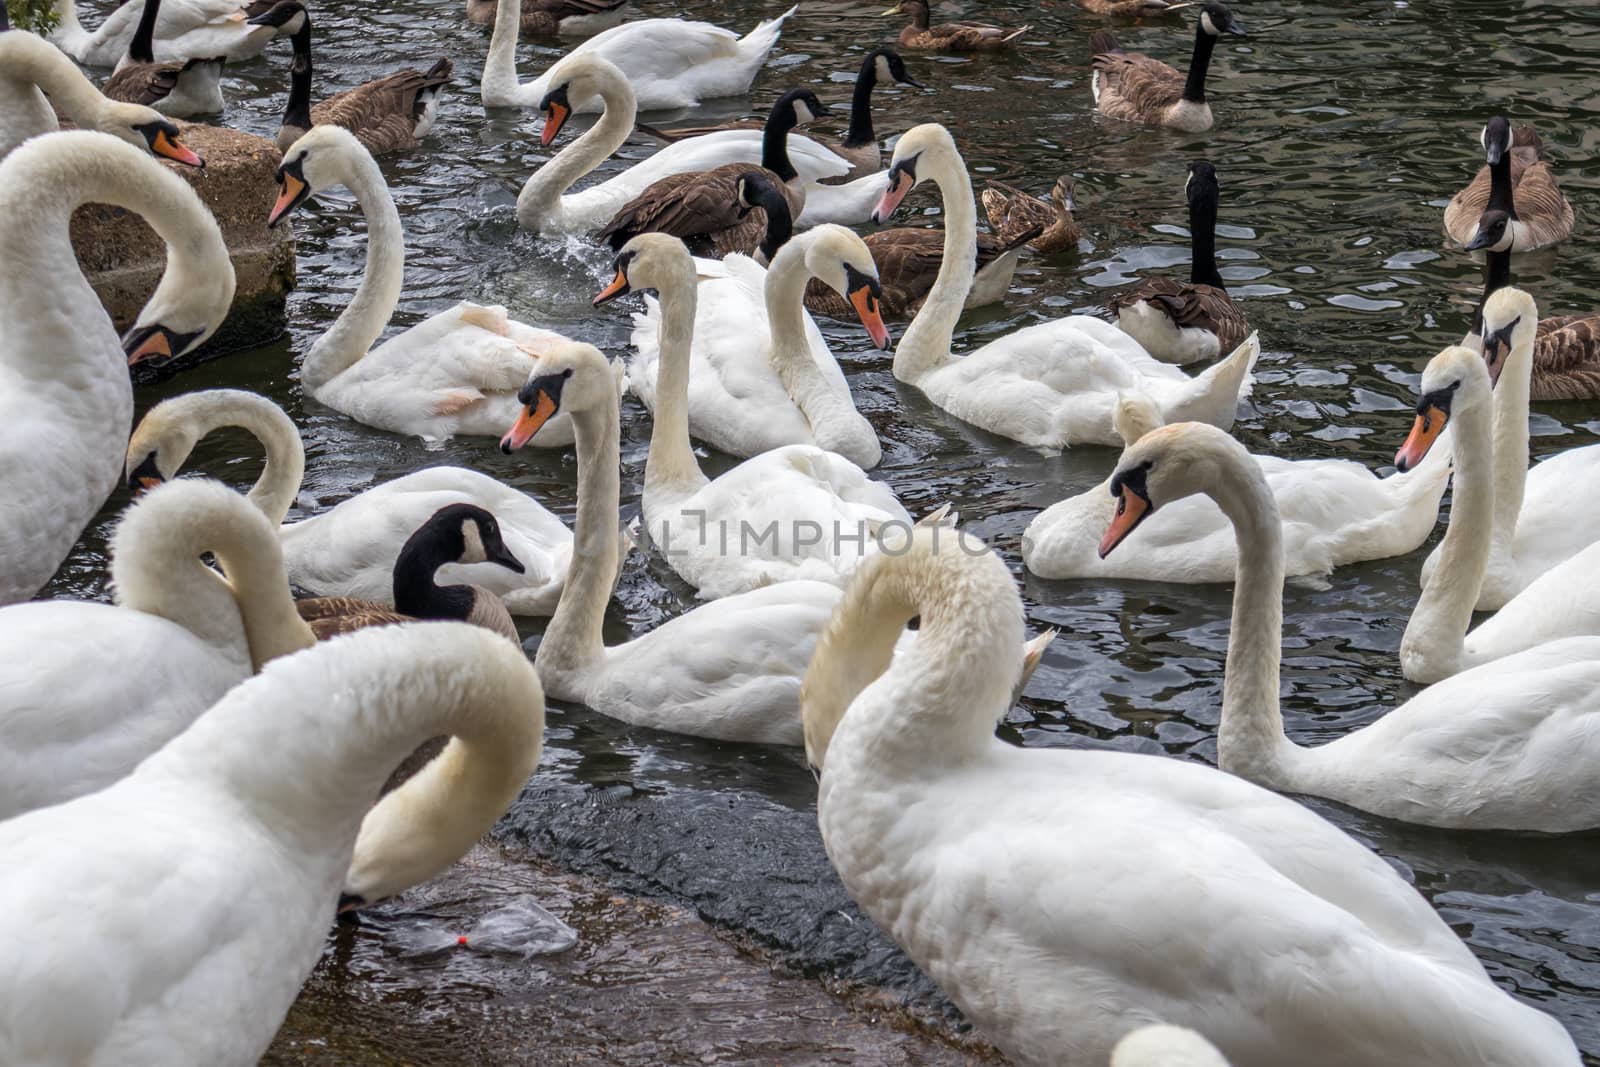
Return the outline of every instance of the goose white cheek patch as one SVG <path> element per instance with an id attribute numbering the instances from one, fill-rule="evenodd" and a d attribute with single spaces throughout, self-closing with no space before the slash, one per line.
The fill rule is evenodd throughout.
<path id="1" fill-rule="evenodd" d="M 1200 19 L 1202 27 L 1206 33 L 1218 37 L 1219 33 L 1210 16 L 1209 12 L 1202 12 Z"/>
<path id="2" fill-rule="evenodd" d="M 462 531 L 465 548 L 460 559 L 460 563 L 478 563 L 487 561 L 487 554 L 482 541 L 480 531 L 476 521 L 469 519 L 462 522 Z"/>

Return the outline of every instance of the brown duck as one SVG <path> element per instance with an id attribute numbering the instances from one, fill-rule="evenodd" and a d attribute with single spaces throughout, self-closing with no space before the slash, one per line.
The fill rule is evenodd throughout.
<path id="1" fill-rule="evenodd" d="M 1079 0 L 1080 6 L 1093 13 L 1108 16 L 1133 18 L 1160 15 L 1179 7 L 1189 6 L 1184 3 L 1172 3 L 1167 0 Z"/>
<path id="2" fill-rule="evenodd" d="M 930 27 L 930 6 L 923 0 L 901 0 L 896 6 L 884 12 L 884 16 L 902 13 L 909 15 L 913 21 L 900 32 L 898 40 L 901 46 L 908 49 L 927 51 L 966 52 L 992 51 L 1005 48 L 1031 28 L 1028 24 L 1014 30 L 994 26 L 960 23 L 948 23 Z"/>
<path id="3" fill-rule="evenodd" d="M 981 195 L 981 201 L 993 231 L 1002 242 L 1008 242 L 1024 231 L 1038 229 L 1038 234 L 1028 242 L 1034 250 L 1045 253 L 1075 250 L 1082 234 L 1072 215 L 1075 208 L 1073 179 L 1068 175 L 1062 175 L 1055 184 L 1048 200 L 1036 197 L 998 180 L 989 180 Z"/>
<path id="4" fill-rule="evenodd" d="M 629 0 L 521 0 L 520 34 L 524 36 L 591 35 L 621 24 Z M 467 0 L 467 17 L 471 23 L 492 26 L 496 20 L 497 0 Z"/>
<path id="5" fill-rule="evenodd" d="M 1479 231 L 1479 219 L 1487 209 L 1507 214 L 1514 251 L 1528 251 L 1564 240 L 1572 233 L 1575 212 L 1557 185 L 1548 162 L 1541 160 L 1542 142 L 1532 127 L 1512 128 L 1507 117 L 1495 116 L 1485 125 L 1481 139 L 1487 161 L 1472 181 L 1452 198 L 1445 210 L 1445 231 L 1450 238 L 1465 246 Z"/>
<path id="6" fill-rule="evenodd" d="M 1091 86 L 1098 110 L 1110 117 L 1132 122 L 1163 126 L 1193 133 L 1210 129 L 1215 122 L 1205 95 L 1205 80 L 1218 36 L 1223 33 L 1244 34 L 1244 29 L 1224 4 L 1209 0 L 1201 8 L 1189 70 L 1186 76 L 1167 64 L 1142 53 L 1123 51 L 1110 31 L 1095 31 L 1090 40 L 1093 68 Z"/>

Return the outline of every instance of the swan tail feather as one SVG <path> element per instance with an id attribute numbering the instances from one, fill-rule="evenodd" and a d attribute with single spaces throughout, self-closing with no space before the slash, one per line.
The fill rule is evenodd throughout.
<path id="1" fill-rule="evenodd" d="M 1163 413 L 1166 422 L 1193 421 L 1206 422 L 1225 430 L 1232 427 L 1239 402 L 1250 395 L 1253 389 L 1253 370 L 1261 351 L 1258 332 L 1253 332 L 1227 357 L 1194 378 L 1183 396 Z"/>
<path id="2" fill-rule="evenodd" d="M 497 305 L 478 305 L 468 303 L 460 312 L 459 321 L 467 325 L 478 327 L 500 336 L 509 336 L 509 322 L 506 307 Z"/>

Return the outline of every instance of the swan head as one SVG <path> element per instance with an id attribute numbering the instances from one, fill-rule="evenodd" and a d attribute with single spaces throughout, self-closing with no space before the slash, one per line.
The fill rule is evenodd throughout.
<path id="1" fill-rule="evenodd" d="M 333 125 L 317 125 L 290 146 L 275 174 L 279 193 L 266 223 L 273 229 L 286 217 L 317 193 L 346 183 L 354 177 L 357 162 L 364 159 L 368 164 L 372 163 L 370 153 L 349 130 Z"/>
<path id="2" fill-rule="evenodd" d="M 1499 252 L 1507 252 L 1511 250 L 1514 234 L 1509 213 L 1499 209 L 1489 209 L 1481 214 L 1474 235 L 1464 247 L 1467 251 L 1480 250 Z"/>
<path id="3" fill-rule="evenodd" d="M 147 413 L 131 435 L 126 454 L 125 475 L 128 488 L 136 494 L 142 494 L 172 479 L 182 468 L 198 441 L 197 427 L 185 409 L 192 406 L 184 402 L 196 394 L 187 394 L 161 402 Z"/>
<path id="4" fill-rule="evenodd" d="M 1480 135 L 1480 142 L 1484 150 L 1487 163 L 1491 165 L 1497 164 L 1512 147 L 1513 133 L 1509 120 L 1504 116 L 1496 115 L 1487 122 Z"/>
<path id="5" fill-rule="evenodd" d="M 568 55 L 551 67 L 546 76 L 549 89 L 539 103 L 537 109 L 544 119 L 539 141 L 544 148 L 551 145 L 577 107 L 581 107 L 597 96 L 604 101 L 607 94 L 618 95 L 618 86 L 626 90 L 631 99 L 632 90 L 624 73 L 614 63 L 602 56 L 591 52 L 576 52 Z"/>
<path id="6" fill-rule="evenodd" d="M 1469 349 L 1458 346 L 1450 346 L 1441 351 L 1424 368 L 1419 389 L 1421 395 L 1416 408 L 1417 415 L 1411 431 L 1395 458 L 1396 467 L 1403 472 L 1418 465 L 1441 435 L 1453 416 L 1492 403 L 1489 372 L 1483 357 Z"/>
<path id="7" fill-rule="evenodd" d="M 890 347 L 890 336 L 881 314 L 882 293 L 877 268 L 869 248 L 860 237 L 845 227 L 833 224 L 824 224 L 809 230 L 796 245 L 804 250 L 804 262 L 808 272 L 848 300 L 877 348 L 884 351 Z"/>
<path id="8" fill-rule="evenodd" d="M 1531 295 L 1518 287 L 1504 287 L 1492 293 L 1484 304 L 1482 330 L 1483 358 L 1489 373 L 1491 387 L 1495 386 L 1513 349 L 1526 348 L 1530 351 L 1536 337 L 1538 318 L 1537 306 Z"/>
<path id="9" fill-rule="evenodd" d="M 133 146 L 157 156 L 191 167 L 204 168 L 204 160 L 182 142 L 178 126 L 169 118 L 149 107 L 136 104 L 108 101 L 97 112 L 88 128 L 109 134 Z"/>
<path id="10" fill-rule="evenodd" d="M 932 176 L 924 157 L 926 153 L 928 163 L 937 159 L 959 158 L 952 137 L 944 127 L 935 123 L 927 123 L 912 128 L 897 140 L 892 156 L 888 177 L 888 186 L 872 214 L 873 223 L 880 224 L 886 222 L 904 199 L 917 185 Z"/>
<path id="11" fill-rule="evenodd" d="M 518 393 L 518 400 L 523 407 L 515 422 L 500 441 L 501 451 L 508 454 L 523 446 L 555 415 L 564 410 L 576 415 L 582 412 L 597 410 L 617 402 L 617 385 L 611 365 L 603 353 L 593 345 L 579 342 L 570 342 L 554 346 L 540 355 L 538 365 Z"/>
<path id="12" fill-rule="evenodd" d="M 596 307 L 637 290 L 653 289 L 659 293 L 694 277 L 695 271 L 693 260 L 685 244 L 677 237 L 653 232 L 638 235 L 626 243 L 612 262 L 616 277 L 594 297 L 592 303 Z"/>
<path id="13" fill-rule="evenodd" d="M 1117 548 L 1142 522 L 1162 506 L 1189 496 L 1213 491 L 1223 486 L 1225 470 L 1235 466 L 1256 469 L 1244 447 L 1224 431 L 1204 423 L 1177 423 L 1152 430 L 1124 451 L 1108 485 L 1116 504 L 1112 518 L 1098 547 L 1101 559 Z"/>
<path id="14" fill-rule="evenodd" d="M 1199 22 L 1203 32 L 1214 37 L 1222 34 L 1245 35 L 1246 31 L 1227 6 L 1215 0 L 1210 0 L 1202 5 Z"/>
<path id="15" fill-rule="evenodd" d="M 1229 1067 L 1216 1048 L 1200 1034 L 1190 1029 L 1167 1025 L 1150 1025 L 1131 1032 L 1119 1041 L 1111 1054 L 1110 1067 Z"/>
<path id="16" fill-rule="evenodd" d="M 868 68 L 872 71 L 875 83 L 895 82 L 917 88 L 925 88 L 910 76 L 900 55 L 889 47 L 881 47 L 871 51 L 864 59 L 862 69 L 864 73 Z"/>

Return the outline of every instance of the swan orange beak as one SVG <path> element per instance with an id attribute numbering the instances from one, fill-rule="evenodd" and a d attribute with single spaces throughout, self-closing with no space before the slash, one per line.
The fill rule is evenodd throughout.
<path id="1" fill-rule="evenodd" d="M 1448 412 L 1433 404 L 1426 404 L 1419 412 L 1409 435 L 1395 457 L 1395 464 L 1399 471 L 1404 472 L 1420 464 L 1445 428 L 1449 418 Z"/>
<path id="2" fill-rule="evenodd" d="M 1125 485 L 1120 487 L 1116 495 L 1117 503 L 1114 515 L 1098 546 L 1099 557 L 1103 559 L 1121 543 L 1147 516 L 1152 509 L 1148 500 L 1131 487 Z"/>
<path id="3" fill-rule="evenodd" d="M 127 362 L 130 367 L 149 359 L 170 359 L 173 354 L 169 337 L 164 330 L 154 329 L 134 346 L 126 350 Z"/>
<path id="4" fill-rule="evenodd" d="M 614 279 L 593 298 L 592 305 L 597 307 L 611 300 L 626 294 L 630 291 L 630 284 L 624 269 L 619 268 Z"/>
<path id="5" fill-rule="evenodd" d="M 269 228 L 274 227 L 287 215 L 309 196 L 309 185 L 291 173 L 285 172 L 281 174 L 282 180 L 279 195 L 269 215 L 267 224 Z"/>
<path id="6" fill-rule="evenodd" d="M 558 135 L 571 114 L 571 109 L 559 102 L 551 101 L 546 108 L 546 119 L 540 135 L 540 142 L 542 147 L 549 147 Z"/>
<path id="7" fill-rule="evenodd" d="M 882 318 L 879 298 L 871 285 L 864 284 L 850 292 L 848 299 L 855 310 L 862 324 L 877 348 L 886 351 L 890 346 L 890 334 Z"/>
<path id="8" fill-rule="evenodd" d="M 500 441 L 501 451 L 508 454 L 524 446 L 558 410 L 558 403 L 548 392 L 540 389 L 535 391 L 533 399 L 522 411 L 513 425 Z"/>
<path id="9" fill-rule="evenodd" d="M 194 152 L 174 137 L 169 136 L 164 130 L 156 134 L 151 144 L 151 148 L 156 154 L 184 165 L 199 168 L 204 168 L 203 160 Z"/>
<path id="10" fill-rule="evenodd" d="M 897 208 L 915 185 L 915 176 L 908 170 L 898 165 L 890 169 L 889 184 L 872 213 L 872 221 L 877 224 L 887 222 Z"/>

